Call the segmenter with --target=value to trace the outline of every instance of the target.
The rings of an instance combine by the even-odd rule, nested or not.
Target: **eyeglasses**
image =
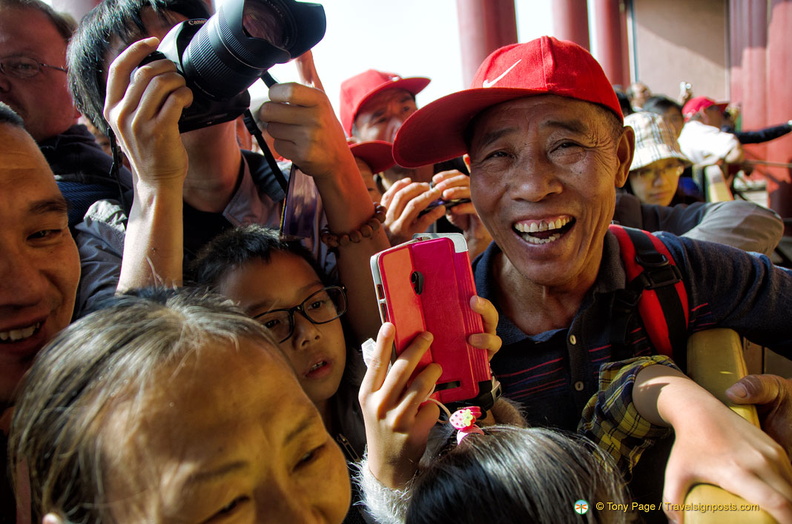
[[[12,77],[22,79],[28,79],[40,74],[43,68],[49,68],[64,72],[67,72],[67,69],[60,67],[42,63],[28,57],[22,56],[15,56],[0,59],[0,72]]]
[[[658,174],[663,175],[667,175],[679,177],[684,171],[685,167],[681,164],[670,164],[659,168],[645,168],[631,171],[631,176],[643,179],[654,179]]]
[[[266,327],[275,337],[281,343],[286,341],[293,335],[295,322],[294,317],[295,312],[299,312],[309,321],[314,324],[324,324],[336,319],[345,313],[348,305],[344,288],[340,286],[328,286],[312,294],[301,303],[291,308],[271,310],[253,317]]]

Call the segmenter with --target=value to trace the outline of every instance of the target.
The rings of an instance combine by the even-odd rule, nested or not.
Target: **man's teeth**
[[[309,373],[314,371],[318,369],[326,364],[325,361],[320,361],[315,364],[309,369]]]
[[[529,224],[521,224],[519,223],[514,226],[516,230],[522,233],[529,233],[549,231],[553,230],[560,229],[570,222],[570,217],[564,217],[550,222],[543,220],[536,222],[532,222]]]
[[[555,233],[546,238],[539,238],[528,235],[522,235],[522,238],[527,242],[533,244],[544,244],[552,242],[559,239],[562,235],[559,233]]]
[[[14,342],[28,338],[38,331],[41,326],[40,322],[25,328],[4,331],[0,331],[0,342]]]

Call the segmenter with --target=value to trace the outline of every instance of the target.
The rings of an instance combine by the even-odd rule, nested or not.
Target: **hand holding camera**
[[[159,42],[158,38],[147,38],[132,44],[113,61],[109,69],[104,114],[122,148],[128,157],[134,173],[145,182],[156,183],[175,180],[181,182],[187,172],[187,153],[181,140],[178,123],[184,109],[190,106],[194,96],[173,62],[166,60],[156,60],[139,67],[140,63],[155,50]]]

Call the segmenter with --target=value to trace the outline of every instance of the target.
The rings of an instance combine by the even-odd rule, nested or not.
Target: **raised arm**
[[[270,101],[262,105],[260,116],[267,124],[267,130],[275,140],[275,148],[279,153],[293,162],[305,173],[313,177],[321,197],[330,232],[339,235],[359,231],[374,215],[374,208],[338,120],[326,95],[320,90],[294,83],[274,85],[269,91]],[[380,323],[369,264],[370,256],[390,246],[381,226],[368,237],[338,247],[337,262],[341,280],[348,289],[350,318],[357,337],[361,341],[374,335]]]
[[[135,196],[128,220],[120,276],[117,288],[119,291],[155,284],[169,286],[180,285],[182,280],[183,238],[182,211],[183,187],[187,169],[187,154],[180,137],[178,122],[183,109],[192,102],[192,92],[186,87],[184,77],[177,72],[174,64],[168,60],[158,60],[137,68],[141,61],[157,47],[159,41],[155,38],[147,38],[131,45],[113,61],[108,76],[107,94],[104,113],[123,150],[129,159],[133,174]]]
[[[617,204],[614,220],[624,226],[635,227],[651,231],[667,231],[675,235],[729,245],[748,251],[753,251],[768,255],[774,251],[783,233],[783,223],[779,216],[771,210],[752,202],[738,200],[713,203],[696,203],[688,205],[663,206],[643,204],[632,194],[621,192],[617,196]]]

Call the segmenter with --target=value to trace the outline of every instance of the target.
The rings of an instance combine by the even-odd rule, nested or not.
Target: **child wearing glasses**
[[[345,290],[331,283],[322,273],[311,253],[298,242],[281,240],[276,230],[255,225],[228,230],[214,239],[199,253],[194,265],[195,283],[209,287],[237,303],[248,315],[257,320],[269,330],[292,365],[303,388],[319,410],[328,430],[338,438],[349,458],[354,459],[362,452],[365,442],[361,415],[355,401],[362,372],[362,359],[347,345],[342,318],[348,307]]]
[[[356,348],[355,338],[349,334],[357,318],[345,314],[349,302],[343,288],[330,282],[318,267],[310,253],[296,241],[286,241],[279,238],[277,231],[256,224],[230,230],[218,236],[199,253],[193,268],[196,281],[232,299],[249,315],[268,328],[291,363],[303,388],[319,410],[330,434],[334,436],[350,462],[358,461],[365,448],[365,434],[362,415],[357,397],[364,370],[361,353]],[[477,301],[477,312],[485,315],[485,320],[495,318],[496,313],[490,303],[483,300]],[[347,518],[349,523],[360,517],[358,507],[354,507]],[[483,337],[490,346],[493,342],[496,322],[490,321],[493,337]],[[374,305],[369,309],[376,314]]]

